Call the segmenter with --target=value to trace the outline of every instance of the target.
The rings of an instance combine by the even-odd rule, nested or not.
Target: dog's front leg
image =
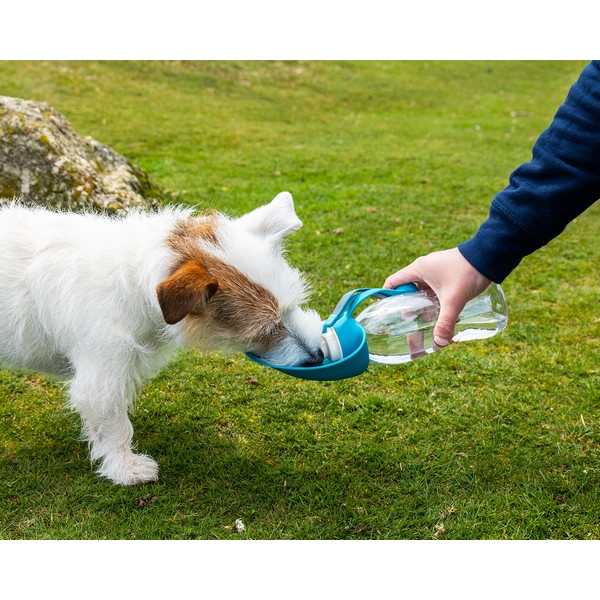
[[[116,484],[125,485],[133,485],[158,480],[158,465],[150,456],[133,453],[132,446],[133,428],[128,416],[128,405],[133,402],[136,391],[134,381],[123,363],[115,364],[113,368],[99,369],[100,360],[92,360],[80,361],[75,365],[76,373],[70,384],[70,398],[71,404],[81,416],[83,433],[90,445],[91,460],[101,462],[97,473]]]

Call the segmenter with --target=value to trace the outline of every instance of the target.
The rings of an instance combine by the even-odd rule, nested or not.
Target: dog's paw
[[[128,451],[104,457],[101,465],[98,470],[98,474],[108,479],[113,483],[124,486],[135,485],[156,481],[158,477],[159,468],[157,462],[147,455],[138,454]]]

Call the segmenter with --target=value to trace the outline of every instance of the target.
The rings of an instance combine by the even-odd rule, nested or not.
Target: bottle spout
[[[320,344],[320,347],[326,359],[328,359],[332,362],[340,361],[343,357],[343,351],[338,337],[333,327],[329,327],[323,332]]]

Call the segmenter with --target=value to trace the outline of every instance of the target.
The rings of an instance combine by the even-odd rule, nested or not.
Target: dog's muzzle
[[[324,356],[323,351],[319,348],[306,362],[301,365],[303,367],[311,367],[318,366],[322,364],[324,360]]]

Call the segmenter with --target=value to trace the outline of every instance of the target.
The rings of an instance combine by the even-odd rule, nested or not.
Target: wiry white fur
[[[88,214],[57,213],[38,208],[26,208],[14,202],[0,208],[0,363],[51,373],[68,378],[70,405],[81,414],[84,433],[90,444],[92,460],[100,461],[99,473],[117,484],[127,485],[156,480],[159,468],[151,457],[133,453],[131,446],[133,431],[127,412],[144,380],[157,372],[185,342],[183,322],[167,326],[157,299],[156,286],[171,274],[177,258],[164,242],[178,220],[191,217],[190,210],[169,208],[156,213],[134,213],[120,219]],[[280,194],[272,203],[238,219],[219,216],[218,234],[221,250],[211,249],[224,260],[270,291],[281,304],[288,336],[270,356],[273,363],[299,364],[318,348],[320,323],[315,313],[302,311],[297,305],[304,300],[305,286],[300,274],[286,263],[279,250],[282,236],[302,225],[295,215],[290,194]]]

